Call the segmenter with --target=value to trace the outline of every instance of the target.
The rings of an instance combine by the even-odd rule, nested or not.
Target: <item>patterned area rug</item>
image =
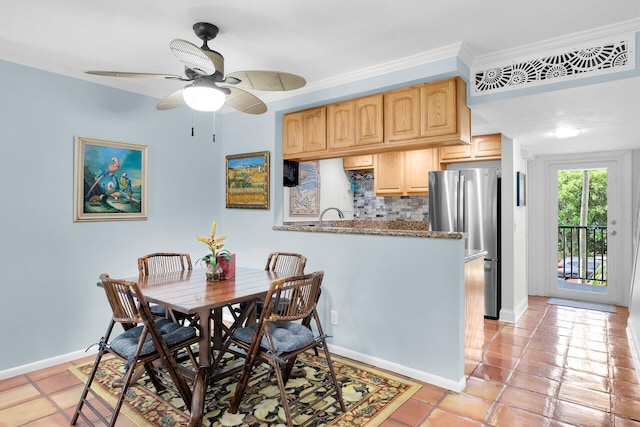
[[[337,356],[331,356],[342,388],[343,398],[348,410],[344,414],[337,407],[322,419],[314,422],[313,426],[345,427],[354,425],[372,427],[377,426],[420,388],[419,384]],[[206,399],[205,415],[203,421],[204,426],[219,427],[274,427],[286,424],[283,410],[280,406],[279,391],[276,383],[263,382],[258,387],[248,388],[237,414],[227,413],[237,380],[237,375],[224,379],[209,387]],[[121,412],[140,426],[152,426],[175,427],[187,424],[189,415],[181,398],[170,390],[157,394],[146,374],[136,385],[130,388]],[[102,396],[115,403],[119,389],[110,386],[114,379],[122,378],[122,363],[111,357],[104,357],[92,387]],[[287,387],[291,393],[300,392],[312,382],[322,380],[327,370],[322,357],[318,358],[311,354],[302,354],[296,364],[306,371],[306,377],[288,380]],[[69,368],[81,380],[86,381],[92,366],[94,362]],[[296,419],[294,423],[302,423],[303,419]]]

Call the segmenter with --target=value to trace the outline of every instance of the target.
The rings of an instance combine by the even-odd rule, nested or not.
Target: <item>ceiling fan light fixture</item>
[[[224,92],[214,87],[204,86],[200,86],[193,84],[184,88],[183,93],[183,97],[186,104],[191,108],[198,111],[213,112],[218,110],[225,104],[226,96]]]

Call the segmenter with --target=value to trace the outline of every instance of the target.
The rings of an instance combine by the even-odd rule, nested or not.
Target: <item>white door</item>
[[[549,261],[546,288],[546,294],[550,296],[591,302],[623,304],[626,298],[622,291],[629,288],[621,282],[625,276],[622,272],[621,253],[623,249],[621,235],[621,221],[620,217],[622,210],[621,187],[619,179],[619,166],[617,160],[571,161],[550,162],[548,172],[548,188],[546,204],[550,209],[546,218],[550,225],[547,229],[551,232],[547,237],[549,254],[545,258]],[[601,227],[593,226],[586,229],[578,227],[566,227],[567,224],[558,224],[558,175],[564,171],[576,171],[580,173],[585,170],[594,170],[605,171],[608,176],[606,188],[606,229],[601,231],[606,234],[595,237]],[[580,233],[581,229],[583,234],[579,241],[584,241],[584,236],[593,233],[591,240],[599,242],[587,249],[591,256],[580,262],[580,248],[576,241],[575,233]],[[603,263],[607,269],[605,274],[600,267]],[[566,233],[574,233],[573,239]],[[577,225],[574,220],[573,225]]]

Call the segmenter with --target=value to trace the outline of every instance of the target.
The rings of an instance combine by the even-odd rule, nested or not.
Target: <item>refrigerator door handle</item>
[[[459,176],[458,190],[457,209],[458,213],[457,224],[457,232],[462,232],[466,231],[465,229],[466,199],[466,179],[464,175]]]

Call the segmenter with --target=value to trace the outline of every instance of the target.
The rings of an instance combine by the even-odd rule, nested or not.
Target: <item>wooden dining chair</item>
[[[266,265],[265,270],[275,272],[281,275],[293,276],[294,275],[303,275],[307,260],[307,258],[301,254],[288,252],[273,252],[269,253]],[[256,309],[259,317],[264,305],[264,300],[258,300],[256,303]],[[282,304],[286,304],[286,301],[281,301]]]
[[[167,253],[164,252],[148,254],[137,259],[139,274],[145,276],[152,274],[156,274],[169,273],[188,270],[192,270],[192,264],[190,255],[185,253]],[[150,306],[152,314],[156,317],[161,317],[170,318],[183,324],[187,319],[191,325],[196,323],[195,319],[184,314],[172,312],[163,306],[152,304]]]
[[[274,372],[280,393],[281,404],[284,411],[288,427],[293,427],[293,419],[304,413],[308,424],[337,403],[342,411],[346,411],[340,388],[326,343],[326,336],[323,331],[316,307],[324,272],[320,271],[306,275],[286,277],[272,281],[265,302],[264,308],[259,320],[256,324],[235,330],[231,339],[233,345],[245,351],[247,356],[228,412],[237,413],[250,378],[252,385],[264,380],[271,379]],[[298,355],[310,349],[322,350],[329,375],[325,380],[309,387],[296,396],[288,395],[285,387],[293,368]],[[273,368],[251,378],[253,366],[258,362],[267,363]],[[311,318],[318,335],[314,335],[313,329],[304,325],[301,321]],[[284,299],[287,303],[281,304]]]
[[[196,329],[191,326],[183,326],[164,318],[154,320],[147,303],[136,282],[112,279],[106,273],[101,275],[99,285],[103,287],[112,310],[112,316],[105,334],[99,341],[99,349],[94,363],[71,421],[71,425],[75,425],[79,417],[90,425],[94,425],[91,420],[99,419],[103,423],[109,426],[114,426],[121,408],[131,384],[134,373],[138,367],[144,367],[157,391],[163,391],[167,386],[175,390],[190,408],[192,395],[185,376],[194,377],[194,369],[197,369],[197,363],[189,347],[199,341]],[[100,394],[92,385],[100,367],[100,363],[106,353],[111,354],[123,362],[125,374],[121,385],[122,389],[115,404],[104,398]],[[185,352],[190,356],[192,367],[181,366],[176,362],[178,352]],[[116,324],[121,324],[125,331],[112,339],[111,335]],[[83,412],[83,408],[88,408],[93,414],[92,418]],[[110,415],[105,416],[101,406],[109,409]],[[100,405],[92,400],[96,398]]]
[[[269,252],[265,269],[265,270],[276,272],[280,276],[287,276],[300,275],[304,274],[304,269],[306,265],[307,258],[301,254],[289,252]],[[245,312],[248,306],[248,303],[242,303],[238,306],[235,306],[230,310],[236,321],[241,313]],[[260,314],[264,306],[264,300],[260,299],[255,302],[255,309],[258,317]]]
[[[307,262],[307,258],[301,254],[288,252],[269,252],[265,270],[290,275],[302,275]]]
[[[140,274],[147,276],[151,274],[167,273],[172,272],[188,270],[192,270],[192,262],[189,254],[181,253],[152,253],[139,258],[138,259],[138,269]]]
[[[223,345],[221,349],[214,349],[213,356],[216,364],[222,360],[230,345],[230,339],[232,331],[244,325],[254,324],[264,308],[264,300],[260,299],[251,302],[245,302],[227,307],[233,318],[233,320],[230,325],[221,325],[223,338]],[[278,276],[287,276],[302,275],[307,261],[306,257],[300,254],[291,252],[270,252],[268,255],[265,270],[278,273]],[[280,303],[285,305],[287,302],[284,298]],[[303,373],[297,372],[297,376]]]

